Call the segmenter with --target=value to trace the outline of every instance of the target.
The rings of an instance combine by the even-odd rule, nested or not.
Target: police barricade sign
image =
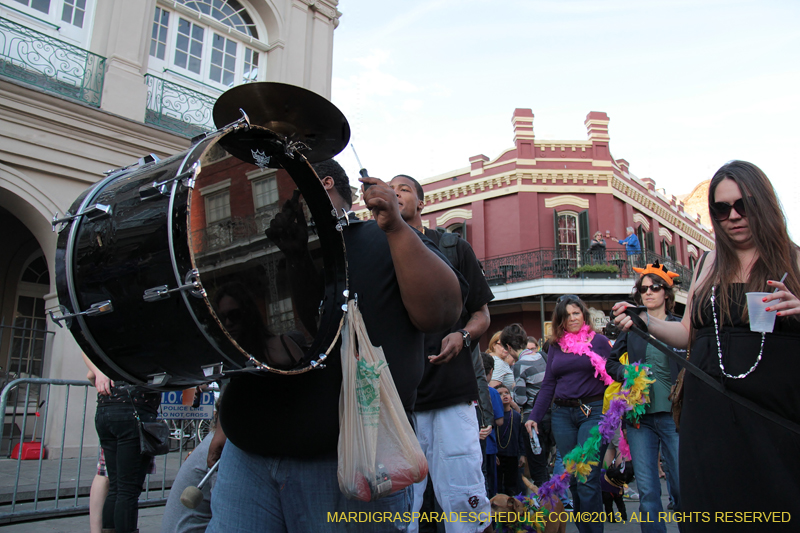
[[[201,399],[200,406],[196,408],[182,404],[182,391],[162,392],[162,397],[160,410],[162,419],[207,420],[213,419],[214,405],[214,396],[212,392],[203,392]]]

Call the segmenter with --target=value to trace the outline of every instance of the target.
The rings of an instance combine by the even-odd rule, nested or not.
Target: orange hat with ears
[[[646,268],[640,268],[634,267],[633,270],[643,276],[649,274],[653,274],[658,276],[665,280],[668,286],[673,287],[673,278],[679,277],[679,274],[668,270],[665,266],[661,265],[656,260],[653,264],[648,264]]]

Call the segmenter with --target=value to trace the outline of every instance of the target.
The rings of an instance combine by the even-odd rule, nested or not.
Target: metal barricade
[[[90,394],[94,402],[94,387],[87,381],[33,378],[15,379],[7,384],[0,395],[0,480],[0,525],[29,520],[89,513],[89,491],[97,470],[98,448],[85,442],[87,422],[93,433],[93,419],[86,420]],[[184,458],[185,447],[179,442],[177,451],[156,458],[156,474],[147,476],[139,502],[140,507],[164,505],[170,487]]]

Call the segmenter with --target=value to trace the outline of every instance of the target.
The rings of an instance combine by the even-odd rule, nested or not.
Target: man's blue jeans
[[[317,458],[303,459],[280,457],[265,457],[244,452],[228,440],[223,449],[216,482],[212,492],[212,518],[207,533],[279,533],[289,532],[322,533],[346,531],[371,532],[393,532],[406,530],[408,521],[391,521],[387,518],[411,512],[412,494],[410,487],[374,502],[364,502],[346,499],[339,489],[337,474],[337,458],[336,453]],[[351,519],[343,522],[342,517]]]
[[[666,524],[658,521],[658,513],[663,511],[661,499],[661,485],[658,472],[658,455],[660,450],[675,511],[681,511],[681,502],[679,492],[678,435],[672,415],[669,411],[643,415],[638,429],[628,425],[627,438],[631,451],[636,481],[640,496],[639,513],[649,513],[649,518],[653,523],[641,522],[642,533],[666,533]]]
[[[553,406],[551,427],[559,451],[563,458],[577,446],[583,444],[589,436],[591,429],[597,426],[602,416],[603,401],[599,400],[588,404],[591,408],[591,412],[588,417],[577,407]],[[574,476],[570,478],[570,489],[572,493],[574,510],[583,513],[598,513],[595,517],[604,512],[600,482],[600,465],[593,467],[585,483],[578,482]],[[603,523],[599,521],[592,522],[575,522],[579,532],[584,533],[601,533],[604,529]],[[605,446],[601,446],[599,456],[601,461],[605,450]]]

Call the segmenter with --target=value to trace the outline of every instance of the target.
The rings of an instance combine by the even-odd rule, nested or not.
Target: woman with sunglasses
[[[769,179],[757,166],[743,161],[731,161],[718,170],[709,184],[709,205],[716,245],[698,268],[687,298],[687,310],[681,323],[649,318],[648,332],[672,347],[691,347],[689,360],[733,393],[738,394],[789,423],[800,424],[800,387],[796,386],[800,370],[800,317],[798,249],[789,237],[783,213]],[[793,511],[792,518],[800,514],[800,461],[796,460],[800,447],[800,437],[783,423],[774,422],[718,392],[688,372],[685,378],[679,449],[681,503],[684,513],[699,512],[710,519],[705,523],[685,522],[685,531],[752,531],[753,524],[716,521],[714,512],[772,510]],[[750,332],[745,292],[775,291],[763,298],[777,315],[773,333]],[[631,327],[631,318],[622,313],[627,303],[615,304],[616,324],[625,331]],[[795,521],[768,525],[770,531],[797,531]]]
[[[592,429],[598,425],[602,415],[603,397],[606,386],[614,381],[606,372],[606,361],[610,352],[610,344],[606,337],[593,331],[589,323],[589,312],[583,301],[577,295],[566,295],[559,298],[552,316],[553,334],[551,338],[544,378],[526,426],[529,432],[536,431],[550,405],[554,403],[551,421],[551,429],[562,457],[586,441]],[[585,482],[580,482],[573,476],[570,480],[570,487],[574,500],[574,511],[599,516],[603,511],[602,495],[600,485],[600,467],[595,464]],[[583,532],[603,532],[603,522],[597,521],[577,522],[578,531]],[[600,454],[601,458],[606,448],[602,447]]]
[[[641,521],[640,525],[643,533],[666,532],[666,523],[660,520],[659,512],[663,512],[658,464],[660,449],[668,479],[668,487],[675,512],[681,512],[679,489],[678,449],[678,433],[671,412],[670,390],[677,377],[679,370],[678,364],[640,337],[626,332],[619,335],[606,365],[607,373],[617,381],[624,382],[624,370],[619,358],[627,352],[628,362],[642,362],[651,366],[653,382],[650,391],[650,401],[638,426],[627,426],[627,437],[635,470],[637,485],[640,495],[639,513],[649,513],[650,522]],[[679,275],[656,262],[645,267],[633,269],[641,275],[634,286],[633,299],[636,304],[647,308],[647,320],[656,319],[679,323],[680,318],[672,314],[675,300],[672,280]]]

